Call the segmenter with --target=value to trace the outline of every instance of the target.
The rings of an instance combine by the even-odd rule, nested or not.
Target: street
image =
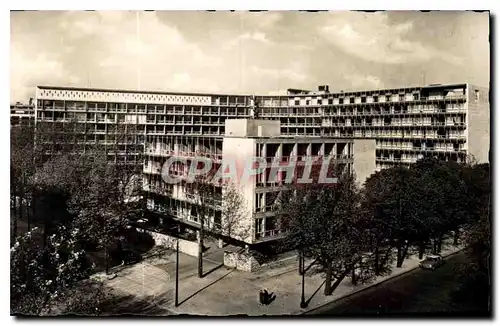
[[[464,262],[466,257],[462,252],[446,259],[445,265],[434,271],[418,269],[375,286],[348,297],[341,299],[316,310],[307,313],[307,315],[356,316],[376,315],[383,316],[391,315],[408,316],[413,314],[417,316],[473,315],[472,311],[457,310],[451,303],[450,292],[459,280],[455,268]]]

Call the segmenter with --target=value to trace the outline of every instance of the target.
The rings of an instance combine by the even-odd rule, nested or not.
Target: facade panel
[[[246,141],[255,155],[267,158],[271,155],[284,157],[330,153],[358,173],[362,181],[370,175],[372,168],[378,170],[397,165],[408,165],[427,155],[464,163],[472,155],[478,162],[487,162],[489,151],[489,91],[465,83],[367,91],[330,93],[324,86],[320,91],[289,90],[288,95],[264,96],[146,92],[66,88],[62,87],[38,87],[36,95],[35,120],[56,124],[74,123],[77,136],[76,149],[86,149],[85,145],[100,143],[107,151],[111,162],[143,165],[145,189],[151,195],[150,206],[154,211],[162,211],[196,224],[197,220],[187,202],[181,186],[161,183],[161,166],[171,155],[183,155],[188,158],[202,155],[221,164],[225,149],[240,136],[250,140],[239,141],[240,147]],[[244,193],[248,204],[253,209],[258,200],[259,213],[252,210],[255,220],[252,241],[261,241],[277,234],[269,228],[274,225],[266,208],[266,194],[262,198],[253,196],[272,184],[256,180],[256,186]],[[226,119],[260,119],[230,122],[236,129],[230,134],[226,132]],[[179,174],[186,172],[179,167]],[[336,138],[340,141],[325,141]],[[341,155],[347,155],[344,162]]]

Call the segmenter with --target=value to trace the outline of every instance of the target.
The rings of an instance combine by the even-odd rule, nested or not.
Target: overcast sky
[[[316,89],[317,85],[328,84],[331,91],[386,88],[422,84],[424,75],[426,83],[470,82],[485,87],[489,87],[489,13],[459,12],[388,12],[370,13],[348,12],[265,12],[261,13],[241,12],[46,12],[11,12],[11,101],[25,101],[34,95],[35,85],[46,85],[176,91],[272,94],[282,92],[288,88]]]

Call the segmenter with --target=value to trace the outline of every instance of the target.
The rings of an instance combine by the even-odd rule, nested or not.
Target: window
[[[373,102],[377,103],[378,101],[378,96],[373,96]]]
[[[263,219],[259,218],[255,220],[255,231],[257,239],[259,236],[260,238],[260,234],[262,231],[262,220]]]
[[[364,97],[361,97],[361,103],[366,103],[366,97],[362,96]]]
[[[220,229],[222,225],[222,223],[221,212],[219,211],[215,211],[214,219],[214,223],[216,227],[216,228]]]
[[[322,105],[322,99],[318,99],[317,102],[318,105]]]
[[[331,105],[333,104],[333,99],[328,99],[328,104]]]
[[[478,89],[476,89],[475,92],[475,100],[476,102],[479,101],[480,94]]]
[[[300,101],[299,100],[295,100],[295,104],[296,106],[300,105]]]
[[[341,98],[339,100],[339,104],[343,104],[344,100],[345,99]]]
[[[255,211],[258,212],[262,210],[264,202],[264,194],[262,193],[259,193],[255,194]]]
[[[399,95],[399,101],[404,101],[404,95]]]
[[[352,96],[349,100],[350,105],[351,104],[354,104],[354,99]]]
[[[306,100],[306,105],[310,105],[310,100]]]

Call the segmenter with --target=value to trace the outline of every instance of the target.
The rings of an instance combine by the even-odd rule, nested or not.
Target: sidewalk
[[[127,281],[117,281],[122,278],[135,279],[135,287],[132,283],[128,292],[141,296],[141,289],[136,286],[144,279],[145,288],[150,289],[144,295],[153,295],[161,299],[162,308],[168,309],[173,314],[208,315],[214,316],[243,314],[248,315],[297,315],[313,310],[336,300],[417,268],[419,261],[418,256],[412,256],[404,260],[402,268],[394,268],[390,275],[378,278],[370,283],[353,286],[348,278],[344,279],[330,296],[324,296],[324,276],[320,274],[306,275],[305,296],[309,303],[308,307],[304,309],[299,308],[301,292],[301,277],[298,273],[296,262],[289,265],[252,274],[226,268],[215,262],[205,261],[204,272],[215,269],[202,279],[197,277],[196,270],[196,259],[183,254],[180,260],[181,264],[179,288],[179,306],[174,308],[175,254],[165,257],[163,262],[156,261],[147,268],[142,268],[137,265],[130,267],[126,275],[120,275],[113,280],[116,286],[126,286]],[[258,293],[263,287],[276,294],[276,299],[268,306],[261,306],[258,302]],[[449,244],[444,246],[441,255],[446,256],[463,249]],[[143,277],[143,271],[152,276]]]

